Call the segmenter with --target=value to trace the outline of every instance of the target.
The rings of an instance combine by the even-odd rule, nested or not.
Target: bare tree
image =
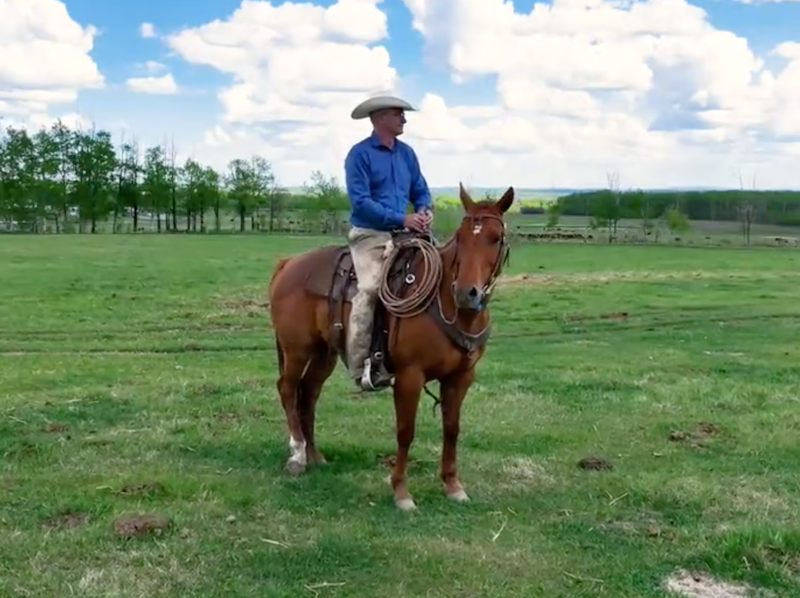
[[[739,205],[737,207],[739,218],[742,225],[742,232],[744,239],[746,245],[750,245],[750,237],[751,227],[755,214],[755,207],[753,198],[750,194],[745,192],[741,170],[738,175],[741,194]],[[752,180],[752,192],[756,190],[757,179],[755,173]]]

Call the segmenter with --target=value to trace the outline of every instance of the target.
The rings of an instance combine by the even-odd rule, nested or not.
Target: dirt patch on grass
[[[124,495],[137,495],[135,496],[148,495],[163,494],[165,490],[164,486],[160,482],[154,481],[145,481],[143,482],[131,483],[123,485],[118,492]]]
[[[688,442],[692,448],[703,448],[706,444],[706,438],[720,432],[720,427],[714,423],[708,422],[700,422],[695,426],[694,430],[690,432],[679,430],[674,430],[669,434],[668,439],[673,442]]]
[[[585,470],[609,470],[613,469],[613,464],[609,461],[601,457],[593,456],[589,456],[581,459],[578,463],[578,467]]]
[[[161,515],[145,514],[139,514],[118,518],[113,522],[112,529],[116,535],[124,538],[143,537],[151,535],[160,535],[171,529],[171,523],[169,519]]]
[[[65,432],[69,430],[69,426],[67,424],[58,422],[47,422],[42,425],[42,431],[49,433],[61,433]]]
[[[41,519],[39,522],[40,526],[47,528],[53,528],[68,529],[77,527],[87,522],[89,518],[89,514],[84,512],[75,511],[71,509],[64,509],[56,514],[46,518]]]
[[[743,584],[736,584],[719,581],[704,573],[692,573],[685,571],[679,571],[665,580],[664,587],[667,591],[685,598],[747,598],[752,596],[750,587]]]
[[[538,463],[532,459],[524,457],[516,457],[505,461],[502,466],[502,472],[508,477],[508,481],[513,483],[516,486],[529,486],[548,485],[554,481],[552,475],[550,475],[542,464]]]

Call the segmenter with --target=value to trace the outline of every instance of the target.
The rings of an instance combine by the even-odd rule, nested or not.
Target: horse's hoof
[[[306,467],[305,464],[293,460],[289,460],[286,464],[286,471],[292,476],[297,476],[303,473]]]
[[[396,507],[405,512],[415,511],[417,508],[415,503],[412,498],[404,498],[406,499],[395,500]]]
[[[470,501],[469,497],[466,492],[462,489],[447,494],[447,498],[455,502],[461,503]]]

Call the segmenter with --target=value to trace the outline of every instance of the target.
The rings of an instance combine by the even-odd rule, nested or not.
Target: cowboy
[[[372,134],[352,147],[345,160],[346,186],[351,205],[350,229],[348,239],[358,283],[358,291],[353,299],[347,335],[347,351],[350,374],[363,390],[378,390],[391,384],[391,378],[385,371],[371,371],[369,357],[375,305],[379,299],[380,275],[386,247],[391,238],[391,231],[405,228],[421,232],[428,231],[433,220],[431,195],[414,151],[409,145],[399,140],[406,122],[405,111],[416,111],[409,103],[396,97],[382,96],[368,99],[357,106],[350,115],[354,119],[370,118],[373,128]],[[405,213],[409,200],[413,206],[414,213]]]

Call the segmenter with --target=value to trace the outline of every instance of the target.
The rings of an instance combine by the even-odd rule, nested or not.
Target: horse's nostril
[[[472,298],[475,298],[478,294],[478,290],[476,287],[472,287],[469,292],[469,296]]]

